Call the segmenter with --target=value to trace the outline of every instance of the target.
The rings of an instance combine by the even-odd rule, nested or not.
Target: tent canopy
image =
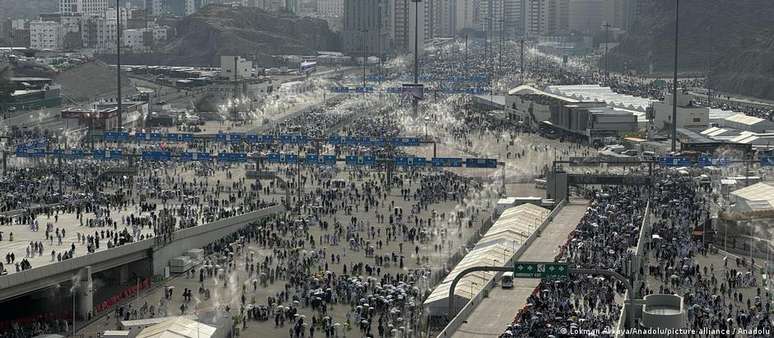
[[[186,318],[176,318],[148,327],[139,333],[136,338],[208,338],[212,337],[216,330],[214,327]]]

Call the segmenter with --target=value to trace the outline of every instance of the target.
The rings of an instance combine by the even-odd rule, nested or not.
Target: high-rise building
[[[243,6],[253,7],[257,7],[262,9],[266,11],[277,11],[287,6],[285,0],[243,0]]]
[[[454,20],[453,25],[456,33],[465,29],[475,29],[477,22],[478,0],[452,0],[453,5],[454,17],[453,15]]]
[[[528,36],[554,36],[563,35],[569,33],[569,0],[525,0],[524,5],[524,34]]]
[[[102,14],[109,7],[108,0],[59,0],[59,12],[64,15],[81,14],[85,16],[97,16]]]
[[[438,36],[435,23],[439,21],[434,18],[436,11],[436,3],[431,0],[423,0],[417,3],[412,0],[394,0],[394,7],[392,24],[395,48],[399,51],[406,53],[413,53],[415,48],[415,36],[418,40],[417,47],[421,55],[423,53],[425,43],[430,41],[434,38]],[[419,27],[419,30],[415,32],[415,27]]]
[[[524,0],[480,0],[479,7],[479,27],[481,31],[487,32],[491,32],[492,36],[500,36],[502,33],[504,38],[514,38],[522,36],[524,24],[524,15],[523,6]]]
[[[504,36],[507,38],[518,38],[523,36],[524,32],[524,23],[525,19],[524,6],[524,0],[504,0],[503,5],[503,18],[504,22],[502,27]]]
[[[570,6],[569,25],[570,30],[586,34],[592,34],[598,31],[605,22],[610,22],[608,16],[609,4],[616,0],[571,0],[569,6]]]
[[[318,0],[317,5],[317,10],[319,15],[325,17],[342,17],[344,13],[344,0]]]
[[[548,11],[547,30],[545,35],[552,36],[564,35],[569,33],[569,0],[548,0]]]
[[[210,1],[211,0],[185,0],[184,9],[184,15],[186,16],[194,14],[197,11],[201,8],[207,5]]]
[[[500,34],[502,19],[503,21],[503,6],[504,0],[480,0],[479,5],[479,12],[480,20],[478,29],[493,36]]]
[[[299,14],[300,10],[300,5],[299,0],[285,0],[285,9],[290,12],[295,14]]]
[[[103,16],[92,18],[93,30],[90,43],[98,52],[105,53],[115,53],[116,49],[116,42],[118,34],[116,19],[116,8],[110,8],[103,12]],[[129,12],[126,8],[120,8],[120,19],[122,27],[127,27]]]
[[[384,24],[389,2],[386,0],[344,0],[344,9],[342,39],[344,50],[358,56],[362,55],[364,52],[369,55],[383,55],[388,48],[388,39],[389,33],[384,28]]]
[[[163,0],[145,0],[145,6],[146,16],[157,17],[162,15],[163,13],[163,8],[164,4]]]
[[[433,37],[438,37],[445,38],[452,37],[456,34],[456,30],[454,26],[454,5],[455,1],[443,0],[432,0],[433,2],[432,10],[433,24]]]

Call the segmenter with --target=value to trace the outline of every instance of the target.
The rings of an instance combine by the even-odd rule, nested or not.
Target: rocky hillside
[[[177,37],[162,48],[162,53],[175,61],[166,63],[197,65],[219,64],[219,55],[236,55],[253,56],[262,63],[270,63],[271,55],[292,54],[312,54],[317,50],[338,50],[338,37],[328,27],[326,21],[309,18],[298,17],[286,13],[266,12],[256,8],[235,8],[219,5],[210,5],[192,15],[181,20],[176,27]]]
[[[680,0],[680,71],[690,73],[704,73],[710,64],[712,86],[720,90],[746,95],[774,99],[774,3],[770,0]],[[610,64],[612,70],[635,69],[646,73],[651,66],[656,73],[671,73],[673,65],[675,0],[641,0],[641,10],[633,29],[611,55]]]
[[[59,0],[0,0],[0,20],[7,18],[21,17],[32,18],[36,17],[41,13],[50,13],[57,12],[59,8],[58,9]]]

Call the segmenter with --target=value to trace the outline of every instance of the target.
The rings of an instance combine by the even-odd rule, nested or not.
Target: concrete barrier
[[[652,208],[649,200],[644,212],[639,235],[633,259],[630,270],[630,275],[635,277],[630,279],[632,280],[632,285],[636,293],[644,282],[641,280],[645,277],[639,275],[640,268],[645,261],[646,247],[651,242],[652,224]],[[632,326],[635,321],[641,316],[641,306],[642,301],[638,299],[634,299],[632,303],[625,302],[620,314],[619,319],[616,325],[615,338],[622,337],[625,329]],[[624,299],[629,299],[628,290],[624,295]],[[637,293],[630,298],[640,298]]]
[[[285,211],[283,205],[270,207],[190,228],[180,230],[174,233],[172,242],[154,250],[157,238],[153,237],[142,241],[132,243],[50,264],[28,270],[0,276],[0,301],[38,290],[53,285],[71,280],[76,273],[87,266],[91,266],[92,273],[103,271],[146,258],[153,257],[154,274],[163,273],[163,268],[171,258],[178,256],[193,248],[199,248],[236,231],[249,222]]]
[[[227,236],[239,230],[245,225],[262,218],[277,214],[285,211],[284,206],[274,206],[219,220],[206,224],[177,231],[173,235],[172,241],[154,250],[153,255],[153,275],[164,274],[164,269],[168,264],[169,260],[182,255],[191,249],[200,248]]]
[[[110,249],[82,256],[78,256],[70,259],[28,270],[14,273],[0,277],[0,301],[70,280],[76,272],[88,266],[92,266],[92,272],[104,271],[130,262],[150,257],[150,250],[153,246],[154,240],[150,239],[128,244]]]
[[[502,273],[498,273],[471,299],[446,326],[436,338],[442,338],[450,336],[458,329],[481,302],[484,298],[484,294],[496,286],[496,281],[501,277]],[[505,265],[509,265],[518,260],[529,247],[561,210],[567,203],[567,199],[562,199],[557,205],[547,216],[537,229],[533,232],[508,261]],[[452,308],[447,311],[453,311]]]

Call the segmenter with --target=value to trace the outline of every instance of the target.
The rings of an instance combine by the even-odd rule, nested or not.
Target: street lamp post
[[[606,22],[604,26],[605,28],[605,79],[606,85],[610,86],[609,85],[609,56],[608,52],[609,44],[609,30],[610,24]]]
[[[672,92],[673,95],[672,100],[672,137],[671,150],[673,153],[676,152],[677,124],[677,95],[678,77],[677,79],[678,71],[678,55],[679,19],[679,4],[680,0],[676,0],[675,13],[675,34],[674,61],[673,85]]]
[[[73,306],[72,313],[72,336],[75,337],[76,331],[76,324],[75,326],[76,320],[76,297],[75,290],[71,291],[72,297],[72,302]]]
[[[364,96],[366,92],[367,78],[366,80],[367,72],[367,55],[366,38],[368,31],[369,30],[365,29],[361,31],[363,34],[362,46],[363,50],[363,94]]]
[[[414,84],[417,85],[419,84],[419,69],[418,58],[419,60],[418,42],[419,34],[418,36],[419,24],[419,19],[418,21],[419,13],[419,3],[423,0],[412,0],[415,4],[415,16],[414,49]],[[415,94],[412,102],[413,106],[413,113],[416,117],[418,113],[418,98]]]
[[[120,130],[122,126],[122,109],[121,76],[121,61],[120,57],[121,49],[121,34],[120,5],[120,0],[116,0],[116,25],[117,23],[116,36],[117,40],[116,47],[116,57],[117,63],[116,67],[117,81],[117,118],[118,122],[117,129]]]

